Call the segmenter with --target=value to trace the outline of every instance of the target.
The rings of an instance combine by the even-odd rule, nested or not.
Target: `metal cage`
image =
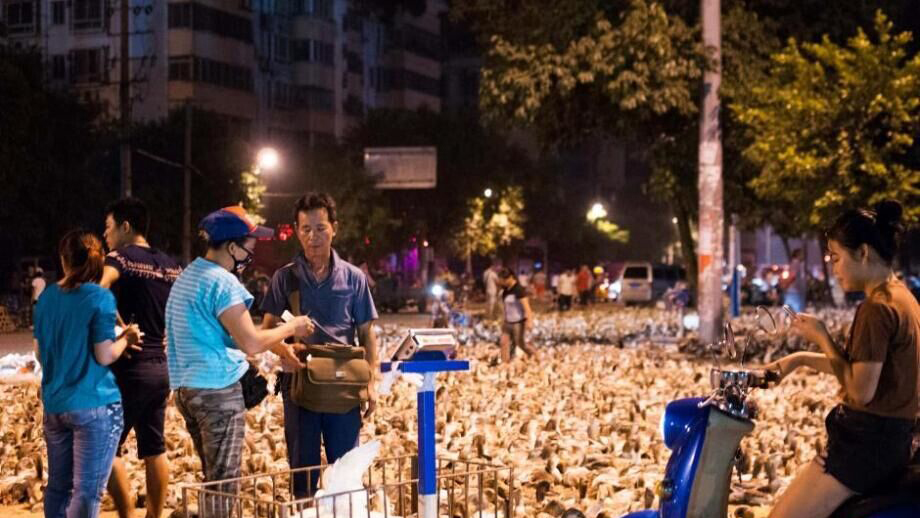
[[[180,505],[185,518],[275,518],[406,518],[418,516],[419,502],[417,455],[377,459],[363,478],[364,488],[333,494],[314,496],[313,477],[320,475],[327,465],[251,475],[227,480],[182,485]],[[484,462],[438,458],[436,475],[438,518],[512,518],[520,495],[515,491],[513,469]],[[291,490],[295,476],[305,477],[308,497],[295,498]]]

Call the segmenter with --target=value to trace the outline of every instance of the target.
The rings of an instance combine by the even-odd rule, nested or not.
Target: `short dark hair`
[[[901,204],[895,201],[887,200],[875,204],[872,210],[862,209],[856,209],[848,210],[840,216],[826,233],[826,239],[836,241],[849,250],[855,250],[864,244],[872,247],[886,264],[891,265],[898,250],[900,237],[904,229],[902,222],[903,210]]]
[[[336,204],[332,196],[324,192],[309,192],[297,200],[294,209],[293,216],[293,220],[296,225],[298,218],[299,212],[307,212],[318,209],[325,209],[330,223],[335,223],[337,220]]]
[[[105,209],[105,215],[111,214],[116,224],[120,225],[127,221],[135,233],[146,236],[149,229],[149,213],[146,204],[140,199],[131,197],[127,197],[115,201],[108,204]]]
[[[498,277],[503,280],[510,278],[514,278],[516,281],[518,277],[514,274],[513,270],[507,267],[502,267],[498,273]]]
[[[64,291],[72,290],[82,283],[93,282],[97,283],[101,280],[104,263],[104,254],[101,242],[96,235],[84,229],[75,229],[64,235],[59,244],[59,254],[70,272],[63,281],[61,286]]]

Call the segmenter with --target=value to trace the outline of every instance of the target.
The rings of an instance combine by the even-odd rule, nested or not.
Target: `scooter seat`
[[[829,518],[871,518],[884,511],[896,508],[901,509],[910,509],[914,511],[908,516],[920,516],[920,465],[912,464],[891,484],[886,484],[881,492],[877,492],[855,496],[846,501]]]

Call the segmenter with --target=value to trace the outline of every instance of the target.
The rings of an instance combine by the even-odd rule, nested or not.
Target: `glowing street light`
[[[587,219],[592,223],[607,216],[607,211],[604,207],[600,202],[595,202],[590,209],[587,214]]]
[[[484,191],[484,196],[487,198],[491,198],[493,194],[493,190],[490,188],[486,188]]]
[[[278,167],[280,161],[280,157],[277,151],[273,148],[269,147],[265,147],[259,151],[256,157],[256,163],[258,171],[265,170],[273,170]]]

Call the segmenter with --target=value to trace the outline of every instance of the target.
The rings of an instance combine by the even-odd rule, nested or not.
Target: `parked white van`
[[[651,263],[647,262],[625,262],[619,281],[620,283],[620,300],[625,303],[646,302],[652,301],[653,295],[653,269]]]

